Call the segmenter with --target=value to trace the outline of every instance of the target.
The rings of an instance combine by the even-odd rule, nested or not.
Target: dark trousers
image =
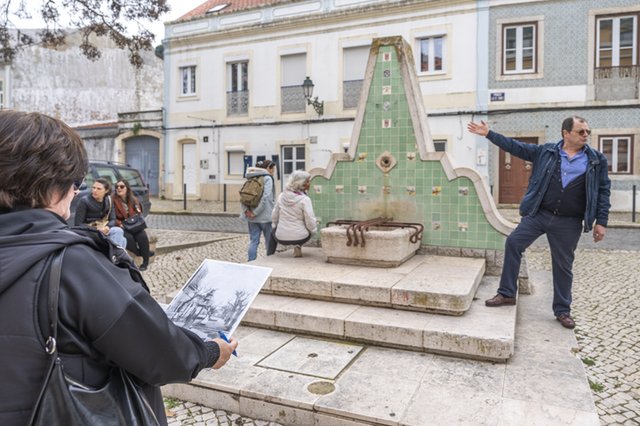
[[[125,231],[124,233],[127,243],[126,249],[143,258],[143,263],[148,263],[149,257],[149,253],[150,249],[148,236],[144,230],[140,230],[138,233],[134,234]]]
[[[514,231],[507,237],[505,246],[504,263],[498,293],[506,297],[515,297],[517,290],[517,279],[519,272],[523,253],[540,235],[546,234],[551,254],[554,295],[553,300],[553,311],[556,316],[565,313],[570,313],[572,281],[573,276],[572,269],[576,248],[582,232],[582,219],[578,218],[557,216],[546,210],[541,209],[535,216],[524,216]]]

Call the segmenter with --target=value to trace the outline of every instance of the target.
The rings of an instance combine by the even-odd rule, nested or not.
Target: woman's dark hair
[[[28,113],[10,110],[0,111],[0,209],[12,209],[18,206],[33,208],[46,208],[62,199],[70,189],[73,183],[82,181],[88,169],[88,161],[83,141],[77,133],[61,121],[40,113]],[[58,200],[53,200],[54,194],[58,194]]]
[[[118,186],[118,184],[122,183],[125,187],[127,191],[126,194],[124,201],[127,205],[132,204],[136,205],[137,199],[133,193],[133,192],[128,181],[123,179],[117,180],[115,186]]]
[[[96,178],[95,182],[102,184],[105,189],[105,193],[106,195],[110,195],[111,193],[111,181],[107,179],[102,177],[97,179]]]

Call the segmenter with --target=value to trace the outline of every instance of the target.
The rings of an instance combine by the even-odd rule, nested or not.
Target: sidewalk
[[[240,206],[239,202],[227,202],[227,206],[221,201],[187,200],[186,210],[183,200],[170,200],[155,198],[151,199],[152,204],[151,213],[156,214],[202,214],[213,215],[236,216],[240,213]],[[636,212],[636,223],[632,222],[632,216],[631,212],[610,212],[609,217],[609,227],[616,228],[640,228],[640,212]],[[517,208],[499,208],[498,211],[507,219],[513,222],[519,222],[519,213]]]
[[[226,207],[223,201],[220,201],[187,200],[186,210],[184,207],[184,200],[171,200],[156,198],[151,198],[151,214],[201,214],[238,216],[241,210],[239,202],[233,201],[228,201]]]

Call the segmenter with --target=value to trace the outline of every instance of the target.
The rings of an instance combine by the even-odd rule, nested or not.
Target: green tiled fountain
[[[512,230],[512,225],[499,215],[484,178],[475,170],[468,168],[454,168],[447,153],[435,152],[428,128],[426,114],[410,47],[401,37],[374,39],[370,54],[348,153],[334,153],[326,169],[311,169],[312,179],[310,194],[321,228],[337,220],[366,220],[379,217],[392,218],[394,222],[410,222],[424,225],[422,251],[428,253],[482,257],[493,263],[495,252],[503,249],[505,236]]]

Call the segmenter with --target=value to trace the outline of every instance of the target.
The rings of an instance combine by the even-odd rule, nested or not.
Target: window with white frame
[[[287,146],[282,146],[281,150],[283,171],[283,180],[287,180],[285,179],[296,170],[306,170],[305,149],[305,145],[285,145]]]
[[[516,74],[535,73],[537,64],[537,23],[524,23],[515,25],[509,24],[503,25],[502,30],[502,70],[503,74]]]
[[[196,65],[190,66],[180,67],[181,89],[181,93],[183,96],[192,95],[196,94]]]
[[[597,32],[596,67],[603,68],[638,65],[638,14],[634,15],[610,16],[597,18]]]
[[[363,82],[370,50],[370,45],[363,46],[344,48],[343,53],[344,60],[343,63],[343,108],[348,109],[357,107],[360,97]]]
[[[249,93],[248,88],[248,61],[227,63],[227,115],[243,115],[247,114],[248,110]]]
[[[632,170],[632,158],[633,137],[629,135],[625,135],[621,136],[601,136],[599,139],[599,149],[604,154],[607,159],[608,165],[608,171],[611,173],[630,174]]]
[[[242,175],[244,172],[244,159],[245,151],[227,151],[227,169],[228,175]]]
[[[418,63],[418,72],[423,73],[437,73],[445,71],[445,65],[444,56],[446,39],[444,35],[438,35],[418,39],[419,55],[420,55]]]

